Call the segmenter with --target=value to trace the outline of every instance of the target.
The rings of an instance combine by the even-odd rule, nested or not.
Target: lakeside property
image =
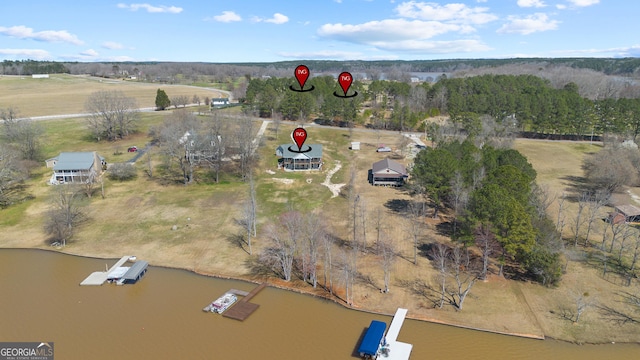
[[[260,127],[267,129],[256,152],[258,156],[253,175],[258,206],[258,236],[252,239],[252,252],[246,244],[246,230],[240,225],[249,195],[249,184],[241,181],[237,173],[224,171],[218,184],[207,171],[196,172],[196,181],[184,187],[169,170],[157,148],[150,147],[150,156],[134,163],[137,179],[130,181],[116,181],[104,177],[104,198],[97,193],[82,202],[88,221],[79,227],[73,241],[60,250],[67,253],[104,258],[120,257],[122,253],[134,253],[155,265],[181,268],[205,274],[264,282],[280,287],[327,297],[356,309],[389,314],[400,304],[409,309],[409,317],[508,334],[555,338],[579,343],[637,342],[638,325],[633,323],[618,325],[603,318],[595,307],[587,308],[578,324],[570,320],[576,305],[572,294],[585,294],[603,304],[616,305],[621,292],[636,288],[626,288],[614,274],[604,278],[594,266],[588,250],[576,249],[566,261],[566,272],[559,288],[546,288],[541,285],[498,277],[495,263],[486,282],[476,282],[462,311],[456,311],[451,305],[438,309],[428,291],[438,273],[426,253],[430,244],[451,242],[441,228],[448,222],[446,211],[437,219],[425,218],[426,229],[418,238],[418,253],[414,264],[414,245],[405,232],[407,224],[403,207],[413,198],[404,188],[372,187],[368,181],[368,169],[391,154],[375,152],[379,145],[384,144],[404,167],[411,164],[413,144],[399,133],[358,128],[350,130],[306,124],[310,142],[322,144],[324,167],[314,172],[286,172],[277,168],[278,160],[272,149],[289,142],[289,133],[297,124],[283,121],[277,133],[274,124],[253,118],[252,139]],[[303,213],[322,212],[325,222],[331,225],[335,242],[330,248],[335,266],[331,272],[327,265],[318,263],[318,287],[314,288],[297,272],[291,281],[280,280],[277,273],[260,261],[260,253],[270,246],[265,229],[292,207]],[[149,130],[165,121],[173,112],[158,112],[141,115],[138,132],[123,140],[97,142],[91,139],[84,118],[52,120],[41,123],[46,127],[44,152],[48,158],[66,150],[95,151],[105,156],[107,163],[129,162],[135,155],[122,151],[135,143],[142,149],[150,141]],[[29,196],[22,202],[1,210],[0,225],[4,235],[0,247],[50,248],[43,230],[52,187],[46,183],[51,174],[43,166],[32,169],[33,178],[26,183]],[[557,195],[571,188],[570,179],[582,176],[581,161],[589,153],[601,149],[598,144],[517,140],[514,147],[524,153],[538,172],[538,181]],[[397,240],[396,260],[391,267],[389,292],[382,292],[385,276],[380,257],[375,251],[379,228]],[[359,238],[364,248],[357,253],[357,274],[348,301],[345,291],[346,280],[341,270],[352,252],[345,251],[352,237]],[[224,113],[227,123],[237,124],[242,115],[236,110]],[[357,192],[359,212],[352,218],[351,188]],[[353,177],[355,186],[327,188],[323,183],[348,184]],[[364,232],[353,235],[351,226],[355,223]],[[359,151],[348,150],[353,141],[361,144]],[[577,204],[568,202],[567,207],[574,215]],[[556,202],[549,210],[552,217],[557,216]],[[199,121],[210,121],[209,116],[199,116]]]

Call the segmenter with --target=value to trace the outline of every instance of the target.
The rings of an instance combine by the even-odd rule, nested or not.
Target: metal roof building
[[[321,170],[322,164],[323,148],[321,144],[311,144],[302,146],[301,152],[298,151],[298,146],[295,144],[282,144],[276,150],[276,155],[280,157],[278,164],[278,167],[289,171],[310,170]]]
[[[148,262],[141,260],[136,261],[122,277],[124,283],[134,283],[142,277],[146,271],[148,267]]]

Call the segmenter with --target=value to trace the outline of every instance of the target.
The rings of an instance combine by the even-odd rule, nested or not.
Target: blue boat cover
[[[386,323],[379,321],[373,320],[370,325],[362,341],[358,350],[361,356],[365,355],[369,355],[373,356],[377,354],[378,349],[386,328]]]

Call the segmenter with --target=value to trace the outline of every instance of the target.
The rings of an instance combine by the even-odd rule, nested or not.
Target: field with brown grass
[[[170,98],[183,95],[191,100],[194,95],[198,95],[204,103],[204,98],[227,97],[224,93],[207,88],[191,86],[148,83],[74,75],[55,74],[45,79],[34,79],[29,76],[12,76],[4,75],[0,76],[0,109],[12,107],[18,109],[20,117],[30,117],[69,114],[86,113],[85,104],[88,97],[94,92],[115,90],[122,91],[125,95],[136,99],[140,108],[154,107],[157,89],[163,89]]]
[[[232,175],[224,175],[220,184],[202,180],[188,186],[164,181],[156,174],[153,178],[146,176],[144,160],[137,163],[138,179],[126,182],[105,181],[105,199],[98,194],[87,200],[86,209],[90,220],[80,228],[75,239],[64,248],[55,249],[48,245],[43,230],[43,218],[51,188],[46,182],[50,174],[43,166],[36,170],[27,190],[35,198],[0,211],[1,247],[42,248],[88,256],[115,258],[129,252],[156,265],[183,268],[210,275],[255,280],[266,280],[278,285],[326,296],[325,290],[315,290],[299,280],[286,283],[273,277],[268,278],[256,265],[257,254],[267,245],[262,229],[290,207],[303,211],[320,209],[328,220],[332,233],[347,242],[350,238],[350,206],[343,186],[341,195],[334,197],[324,183],[328,172],[340,164],[342,168],[329,179],[332,184],[348,184],[351,171],[355,171],[355,190],[366,207],[367,249],[358,256],[359,279],[354,288],[354,308],[392,314],[398,306],[409,308],[409,317],[499,332],[536,337],[550,337],[575,342],[637,342],[640,327],[632,324],[618,326],[604,320],[595,307],[589,308],[577,324],[566,318],[575,306],[572,296],[577,292],[586,294],[602,304],[616,305],[619,291],[637,291],[639,285],[635,281],[631,288],[621,286],[615,277],[602,277],[583,253],[567,259],[567,272],[558,288],[547,288],[537,284],[505,279],[493,274],[487,281],[476,283],[461,312],[446,304],[442,310],[434,306],[433,294],[425,288],[434,282],[436,271],[424,253],[419,254],[417,264],[413,264],[413,245],[406,230],[406,218],[394,205],[411,198],[404,188],[372,187],[366,180],[372,163],[389,155],[374,151],[379,143],[390,146],[401,163],[410,165],[405,139],[396,132],[378,132],[356,128],[351,138],[347,129],[328,128],[309,125],[307,143],[321,143],[324,148],[324,166],[320,172],[286,172],[277,169],[275,149],[279,144],[291,142],[289,134],[297,124],[283,121],[276,139],[272,123],[262,139],[254,172],[257,189],[259,219],[258,236],[253,242],[253,255],[249,254],[241,236],[243,232],[237,221],[248,193],[248,185]],[[552,196],[572,192],[575,178],[582,176],[581,163],[585,154],[598,150],[600,146],[582,143],[517,140],[514,147],[526,155],[538,173],[538,183],[547,186]],[[141,147],[149,141],[146,129],[162,121],[167,112],[143,115],[140,132],[124,141],[95,143],[88,135],[82,119],[50,120],[43,122],[47,131],[46,156],[52,156],[61,151],[81,151],[96,150],[111,163],[130,159],[125,147],[135,144]],[[379,259],[372,250],[375,237],[374,217],[380,211],[384,228],[393,235],[399,254],[392,268],[390,293],[381,293],[383,274]],[[439,233],[437,226],[442,219],[426,219],[428,229],[420,239],[420,245],[451,241]],[[336,271],[335,282],[338,296],[344,299],[344,283]],[[360,151],[349,150],[350,141],[361,141]],[[550,217],[557,216],[557,204],[550,208]],[[162,159],[153,152],[153,164],[158,165]],[[568,202],[569,216],[576,203]],[[153,98],[157,86],[151,83]],[[262,122],[256,119],[256,131]],[[322,269],[318,280],[323,284]],[[341,257],[337,248],[334,257]]]

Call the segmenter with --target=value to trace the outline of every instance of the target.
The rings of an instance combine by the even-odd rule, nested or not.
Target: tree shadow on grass
[[[371,287],[376,290],[380,290],[382,289],[378,286],[376,284],[372,277],[369,275],[358,272],[356,276],[357,281],[361,283]]]
[[[250,274],[257,277],[267,278],[276,275],[271,267],[263,262],[257,257],[250,257],[245,261],[245,265],[249,270]]]
[[[565,199],[570,202],[576,202],[580,201],[581,195],[586,192],[595,193],[595,189],[594,185],[590,184],[585,177],[579,176],[571,176],[570,175],[559,178],[563,180],[568,187],[568,191],[565,195]]]
[[[415,295],[419,296],[427,301],[428,306],[421,305],[422,307],[429,308],[434,308],[439,307],[441,296],[440,292],[432,286],[421,279],[415,280],[404,280],[398,282],[399,286],[409,290]]]
[[[409,208],[410,200],[402,199],[392,199],[387,201],[384,205],[386,208],[396,213],[401,214],[405,214],[407,213]]]
[[[248,244],[245,238],[244,234],[229,234],[227,237],[227,241],[228,241],[233,245],[241,249],[247,253],[248,254],[250,253],[246,247]]]
[[[450,238],[452,237],[454,230],[453,222],[451,221],[444,221],[439,223],[435,226],[437,234]],[[459,225],[458,227],[458,233],[459,231]]]

